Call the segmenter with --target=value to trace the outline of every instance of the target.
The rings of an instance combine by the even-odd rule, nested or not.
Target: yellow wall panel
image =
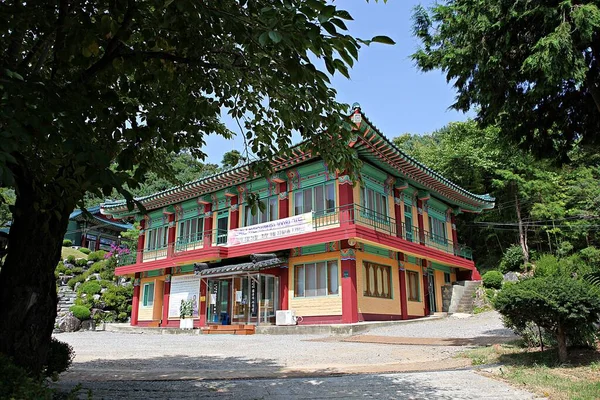
[[[419,297],[420,301],[417,302],[413,301],[407,301],[407,310],[409,315],[414,316],[424,316],[424,306],[423,297],[424,299],[423,282],[421,268],[416,265],[408,263],[404,263],[405,269],[408,271],[413,271],[418,272],[419,276],[418,280],[419,286]],[[406,280],[406,284],[407,296],[408,296],[409,285],[408,276]]]
[[[162,314],[163,293],[164,283],[164,277],[153,277],[149,278],[142,278],[140,282],[140,290],[139,305],[138,320],[142,321],[159,320]],[[154,301],[152,306],[146,307],[143,306],[143,294],[144,284],[150,283],[154,282]]]
[[[401,315],[401,301],[399,283],[399,277],[397,261],[389,258],[357,251],[356,255],[357,281],[358,312],[370,314],[388,314]],[[364,261],[392,267],[391,268],[391,282],[392,298],[388,299],[372,297],[364,295],[364,287],[366,280],[364,274]]]

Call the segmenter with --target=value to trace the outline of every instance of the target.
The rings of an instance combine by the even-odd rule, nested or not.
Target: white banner
[[[200,277],[195,275],[184,275],[182,276],[172,276],[171,281],[168,315],[169,318],[180,318],[180,306],[182,300],[192,300],[193,318],[199,318],[200,292]]]
[[[312,219],[312,212],[307,213],[274,221],[263,223],[241,228],[233,229],[228,232],[228,246],[233,246],[274,239],[306,233],[315,231]]]

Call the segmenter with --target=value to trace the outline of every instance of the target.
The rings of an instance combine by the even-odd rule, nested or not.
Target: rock
[[[81,322],[81,330],[95,330],[96,328],[96,326],[94,320],[90,319]]]
[[[504,275],[504,281],[513,282],[515,282],[519,280],[519,275],[515,272],[509,272],[505,274]]]
[[[106,292],[108,290],[106,288],[102,288],[100,293],[102,294]]]
[[[76,292],[78,288],[81,284],[81,282],[77,282],[74,287],[74,289]]]
[[[93,299],[97,301],[98,300],[99,300],[101,296],[99,295],[101,294],[94,294],[93,297]]]
[[[72,269],[76,266],[72,264],[67,262],[64,262],[63,264],[66,269]]]
[[[74,317],[72,313],[68,313],[63,317],[60,318],[58,322],[58,327],[61,331],[68,332],[74,332],[80,329],[81,325],[81,321],[75,317]]]
[[[95,262],[93,261],[87,261],[87,266],[88,268],[92,266]]]

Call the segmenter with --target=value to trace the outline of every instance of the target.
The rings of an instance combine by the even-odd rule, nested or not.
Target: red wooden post
[[[229,229],[237,229],[239,226],[239,215],[240,211],[239,209],[238,200],[239,196],[235,196],[231,197],[231,210],[229,224]]]
[[[201,279],[200,284],[200,292],[199,311],[199,315],[198,326],[207,326],[207,284],[208,284],[206,280]]]
[[[204,204],[204,247],[208,247],[212,246],[213,238],[213,231],[212,233],[213,225],[212,203]]]
[[[172,268],[165,268],[165,280],[163,294],[162,315],[161,326],[168,326],[168,314],[170,297],[171,277],[172,272]]]
[[[357,287],[356,280],[357,273],[356,270],[356,263],[355,250],[347,245],[347,240],[342,243],[341,257],[342,283],[342,323],[353,323],[358,322]]]
[[[403,265],[405,258],[403,253],[398,253],[399,261],[398,260],[399,267],[399,279],[400,291],[401,313],[401,317],[403,320],[408,318],[407,301],[408,301],[407,296],[406,274],[405,269]]]
[[[134,288],[132,301],[131,324],[132,326],[136,326],[138,323],[139,300],[140,292],[140,273],[135,273],[134,283],[133,281]]]
[[[402,207],[403,203],[401,200],[401,189],[395,188],[394,191],[394,210],[396,225],[396,236],[401,238],[403,237],[402,220]]]
[[[339,203],[340,211],[340,225],[348,225],[354,223],[354,200],[353,183],[349,175],[344,174],[338,176]]]
[[[417,203],[418,219],[417,218],[419,233],[419,241],[421,245],[425,245],[425,233],[424,226],[423,211],[424,201],[420,199],[417,199]]]
[[[288,218],[289,216],[289,194],[287,190],[287,182],[280,182],[279,185],[279,192],[278,215],[279,219]]]
[[[288,310],[288,294],[289,286],[288,288],[289,274],[289,268],[280,268],[280,277],[279,275],[280,283],[280,308],[278,309],[284,310]]]
[[[168,223],[167,246],[167,258],[173,257],[175,248],[176,230],[175,217],[175,213],[168,214]]]
[[[146,220],[142,219],[140,222],[140,234],[138,238],[137,252],[136,257],[136,263],[142,263],[143,261],[143,254],[145,243],[145,228]]]
[[[452,237],[453,245],[456,246],[458,245],[457,232],[455,222],[455,215],[453,212],[451,215],[451,225]]]

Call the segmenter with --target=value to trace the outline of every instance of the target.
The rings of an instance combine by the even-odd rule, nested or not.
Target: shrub
[[[586,282],[563,276],[528,279],[503,288],[494,301],[495,308],[506,318],[507,326],[519,330],[524,330],[529,322],[536,324],[554,335],[558,344],[560,362],[567,362],[567,341],[573,344],[588,344],[593,345],[597,332],[594,324],[600,317],[600,297],[596,288]]]
[[[488,271],[482,276],[483,286],[486,288],[496,289],[500,289],[502,287],[503,279],[503,275],[501,272],[497,271]]]
[[[83,247],[82,247],[78,249],[81,253],[88,255],[91,253],[91,250],[87,248]]]
[[[83,269],[80,267],[74,267],[70,270],[72,271],[70,272],[76,275],[82,274],[83,273]]]
[[[107,287],[107,290],[102,295],[102,301],[104,302],[106,310],[113,310],[117,312],[119,320],[125,321],[131,313],[131,303],[133,295],[133,285],[121,286],[112,284]],[[121,318],[121,313],[125,313],[125,318]]]
[[[45,380],[38,380],[31,378],[25,369],[17,366],[8,358],[0,353],[0,398],[7,399],[52,399],[53,395],[52,390],[47,387]]]
[[[100,284],[96,281],[95,280],[92,280],[82,283],[78,289],[78,293],[84,293],[89,296],[92,296],[100,293],[102,288]]]
[[[91,261],[100,261],[105,259],[105,257],[106,251],[102,250],[98,250],[98,251],[91,252],[88,256],[88,260]]]
[[[77,282],[84,282],[86,279],[86,274],[84,273],[85,274],[77,275],[68,280],[67,285],[72,288],[73,290]]]
[[[87,260],[83,258],[81,258],[76,260],[76,264],[78,267],[82,267],[82,268],[87,266]]]
[[[64,239],[63,242],[62,246],[65,247],[70,247],[74,244],[73,243],[72,241],[68,239]]]
[[[71,255],[70,254],[67,258],[67,262],[70,264],[74,265],[76,264],[76,260],[75,256]]]
[[[55,270],[58,273],[65,273],[66,269],[66,268],[62,262],[59,262]]]
[[[524,256],[521,247],[518,245],[513,245],[507,249],[501,261],[500,266],[500,270],[504,273],[512,271],[519,271],[523,268],[524,262]]]
[[[45,371],[46,376],[56,378],[61,373],[67,370],[71,365],[75,355],[72,347],[68,344],[60,341],[52,337],[47,358],[47,365]]]
[[[106,260],[102,260],[102,261],[95,262],[88,270],[89,273],[99,273],[105,270],[107,266],[107,262]]]
[[[542,254],[539,258],[534,264],[535,265],[534,272],[534,277],[542,277],[551,276],[559,274],[560,269],[558,260],[555,256],[548,254]]]
[[[70,311],[72,312],[75,317],[81,320],[85,320],[89,319],[91,314],[90,309],[84,306],[80,305],[74,305],[70,307]]]
[[[579,253],[584,261],[591,266],[594,272],[600,272],[600,249],[595,247],[591,246],[581,250]]]

